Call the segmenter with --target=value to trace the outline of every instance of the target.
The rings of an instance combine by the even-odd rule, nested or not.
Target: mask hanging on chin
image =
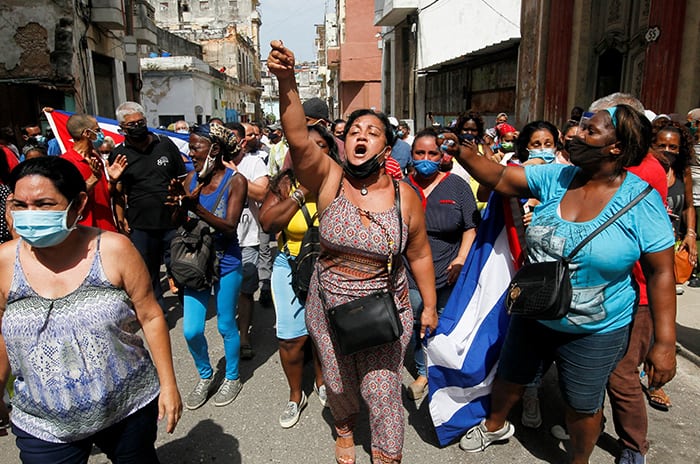
[[[353,165],[346,159],[343,165],[343,170],[347,175],[356,179],[365,179],[378,171],[384,164],[384,159],[380,163],[379,159],[385,152],[388,146],[378,153],[378,154],[359,165]]]
[[[211,156],[211,152],[213,147],[213,143],[209,150],[204,163],[201,169],[197,172],[197,176],[199,180],[204,179],[214,170],[216,163],[216,156]]]
[[[589,164],[595,164],[601,161],[613,159],[615,157],[610,154],[604,154],[601,150],[612,144],[609,144],[598,146],[588,144],[577,137],[574,138],[566,142],[566,150],[569,154],[570,162],[576,166],[581,166]]]
[[[40,210],[32,210],[12,211],[12,215],[14,223],[14,227],[19,236],[28,243],[31,247],[41,248],[50,247],[62,243],[75,228],[79,219],[79,215],[70,227],[67,224],[67,214],[71,207],[72,201],[65,210],[58,211]]]

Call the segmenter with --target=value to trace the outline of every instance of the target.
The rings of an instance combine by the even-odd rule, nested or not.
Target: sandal
[[[668,411],[672,404],[670,397],[664,392],[662,388],[644,388],[648,401],[650,406],[658,410],[663,411]]]
[[[336,439],[335,450],[335,459],[337,464],[355,464],[356,455],[355,454],[355,445],[353,440],[352,445],[348,447],[344,447],[339,444],[340,440],[348,438],[352,440],[353,436],[351,432],[350,434],[344,436],[340,436]]]
[[[422,399],[428,387],[428,382],[426,377],[419,376],[416,380],[407,387],[407,393],[409,398],[416,401]]]

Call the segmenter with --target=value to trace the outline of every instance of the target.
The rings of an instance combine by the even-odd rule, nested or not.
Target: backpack
[[[292,258],[286,243],[286,237],[283,249],[288,259],[292,272],[292,288],[297,298],[302,305],[305,305],[306,300],[312,275],[313,275],[317,259],[321,253],[321,249],[319,235],[319,227],[313,224],[318,214],[310,215],[306,205],[302,205],[301,210],[306,220],[307,226],[307,230],[302,239],[299,253],[295,259]]]
[[[216,257],[213,231],[205,221],[198,219],[190,219],[178,229],[176,235],[171,242],[171,262],[170,271],[173,278],[177,284],[194,290],[201,291],[211,287],[218,279],[218,263]]]
[[[215,237],[215,231],[203,220],[190,217],[184,224],[177,229],[175,237],[171,241],[170,247],[171,251],[170,273],[177,284],[198,291],[206,290],[219,280],[219,255],[216,250]],[[211,213],[216,214],[223,195],[230,187],[232,175],[219,193]]]

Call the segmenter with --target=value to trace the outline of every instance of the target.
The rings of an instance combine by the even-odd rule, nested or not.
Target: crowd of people
[[[576,106],[563,128],[539,119],[516,128],[505,113],[498,114],[491,128],[477,111],[467,111],[446,128],[434,123],[413,132],[410,124],[371,109],[359,109],[334,121],[322,99],[300,100],[294,75],[294,53],[274,40],[267,65],[279,82],[280,122],[269,126],[212,119],[203,124],[174,123],[172,129],[189,140],[172,139],[149,130],[143,106],[125,101],[115,112],[125,142],[115,145],[90,114],[73,114],[65,125],[74,145],[63,153],[33,124],[22,128],[20,151],[7,131],[0,131],[0,256],[0,391],[12,390],[11,410],[0,400],[0,421],[11,424],[22,462],[84,462],[95,444],[114,462],[155,462],[156,420],[166,417],[172,433],[184,408],[197,410],[212,397],[215,407],[231,404],[244,386],[239,378],[239,362],[256,356],[251,331],[255,302],[274,307],[280,360],[290,390],[278,421],[284,429],[297,424],[309,399],[302,387],[306,351],[313,352],[315,396],[334,418],[336,463],[351,464],[357,461],[354,436],[362,399],[368,407],[373,463],[401,463],[404,431],[402,390],[413,400],[423,399],[430,384],[423,347],[437,326],[475,240],[491,191],[517,198],[521,211],[527,262],[538,263],[565,257],[585,238],[638,196],[640,200],[571,258],[572,303],[565,317],[547,321],[512,316],[502,350],[487,417],[464,434],[458,446],[471,453],[513,436],[515,427],[508,419],[512,408],[523,399],[522,426],[541,427],[538,388],[550,365],[556,367],[562,396],[563,432],[571,441],[571,463],[587,463],[601,430],[603,399],[608,394],[623,463],[642,463],[648,451],[646,403],[667,410],[672,401],[661,388],[675,375],[675,298],[682,289],[673,270],[677,250],[694,270],[687,284],[700,287],[697,271],[697,216],[700,205],[699,110],[689,112],[688,124],[650,113],[631,95],[613,94],[590,104],[588,112]],[[395,338],[347,353],[334,315],[363,297],[383,297],[398,325]],[[202,224],[212,236],[213,279],[204,287],[185,286],[171,271],[173,237]],[[183,334],[199,378],[181,401],[173,367],[161,274],[162,265],[183,308]],[[223,340],[225,363],[223,379],[217,386],[204,331],[209,298],[215,299],[217,329]],[[320,252],[303,290],[297,278],[310,231],[317,229]],[[404,387],[401,374],[406,361],[416,380]]]

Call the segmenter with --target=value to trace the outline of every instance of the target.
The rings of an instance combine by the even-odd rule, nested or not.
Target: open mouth
[[[363,144],[359,144],[355,146],[354,153],[359,156],[362,156],[366,154],[367,152],[367,146]]]

